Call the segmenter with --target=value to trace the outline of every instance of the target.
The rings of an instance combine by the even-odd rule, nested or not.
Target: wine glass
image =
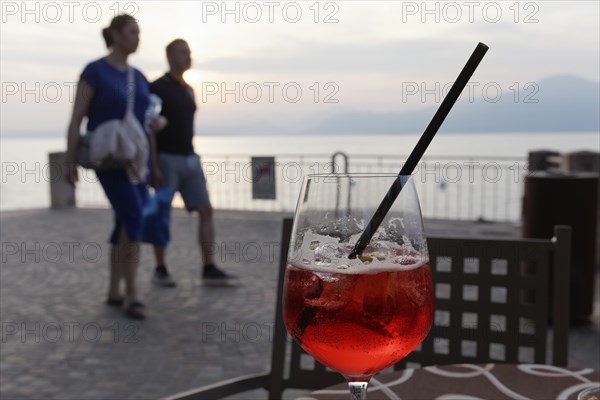
[[[432,283],[427,246],[417,194],[412,177],[387,174],[329,174],[307,176],[304,180],[295,215],[285,275],[283,302],[283,317],[288,332],[309,354],[326,366],[342,374],[348,382],[352,399],[366,399],[366,389],[371,376],[402,359],[424,340],[432,324],[433,312]],[[390,187],[398,179],[403,189],[361,256],[354,259],[348,257],[354,245]]]

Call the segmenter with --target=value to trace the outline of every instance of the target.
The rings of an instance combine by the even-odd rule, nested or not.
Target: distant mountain
[[[217,124],[200,124],[196,134],[200,136],[249,136],[272,135],[281,134],[282,129],[279,127],[269,122],[262,120],[246,120],[233,118],[229,121]]]
[[[600,83],[568,75],[552,77],[526,87],[521,83],[518,95],[515,99],[515,91],[504,87],[502,97],[495,103],[481,97],[472,102],[461,99],[455,105],[442,126],[441,131],[452,132],[545,132],[600,131]],[[333,116],[303,133],[359,134],[412,133],[422,132],[437,109],[438,105],[417,110],[380,113],[372,112],[346,111]]]

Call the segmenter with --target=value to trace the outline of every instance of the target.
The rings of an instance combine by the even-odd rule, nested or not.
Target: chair
[[[501,362],[508,363],[534,363],[567,366],[568,357],[570,241],[570,227],[556,226],[553,240],[529,239],[477,239],[429,237],[428,244],[435,291],[435,322],[428,336],[421,346],[403,360],[394,365],[394,369],[440,364]],[[553,327],[552,331],[551,360],[547,351],[548,337],[548,327],[550,320]]]
[[[435,324],[423,344],[405,359],[394,365],[393,369],[439,364],[501,362],[513,363],[524,362],[547,363],[547,329],[550,318],[553,324],[552,363],[558,366],[567,365],[569,294],[570,227],[555,227],[555,238],[551,240],[529,239],[476,239],[429,237],[428,242],[435,293]],[[313,390],[343,382],[343,378],[314,360],[295,343],[288,340],[282,317],[283,274],[285,267],[292,225],[292,219],[284,219],[283,224],[273,345],[270,371],[228,380],[170,396],[164,400],[215,399],[258,388],[267,389],[269,399],[281,399],[283,391],[291,388]],[[549,308],[549,297],[553,302]]]

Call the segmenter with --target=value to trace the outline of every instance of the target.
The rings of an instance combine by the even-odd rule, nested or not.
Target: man
[[[193,129],[194,115],[197,108],[193,90],[183,79],[183,75],[191,66],[191,51],[186,41],[177,38],[165,48],[170,71],[150,85],[150,91],[162,99],[162,114],[168,121],[168,125],[154,136],[156,147],[158,165],[162,178],[163,184],[171,189],[171,200],[174,192],[179,191],[188,211],[197,211],[199,215],[198,239],[203,261],[202,279],[205,284],[229,284],[233,277],[220,269],[214,264],[211,246],[214,242],[213,210],[209,198],[199,156],[195,154],[192,142],[194,134]],[[153,278],[153,282],[161,286],[174,287],[175,283],[166,267],[166,248],[168,240],[153,244],[157,263]],[[156,235],[168,237],[168,231],[166,235]]]

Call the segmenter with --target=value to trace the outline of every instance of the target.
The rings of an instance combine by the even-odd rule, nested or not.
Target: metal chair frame
[[[500,362],[515,363],[523,362],[550,363],[547,350],[549,321],[552,321],[552,365],[566,366],[568,357],[570,239],[570,227],[557,226],[553,240],[529,239],[486,239],[429,237],[428,242],[435,293],[435,323],[426,340],[410,355],[393,366],[395,370],[411,367],[439,364]],[[292,219],[284,219],[283,223],[275,321],[270,371],[235,378],[170,396],[165,400],[183,400],[216,399],[258,388],[267,389],[269,399],[281,399],[283,391],[290,388],[314,390],[342,382],[344,378],[314,360],[296,343],[289,340],[283,323],[281,298],[283,293],[284,274],[292,226]]]

